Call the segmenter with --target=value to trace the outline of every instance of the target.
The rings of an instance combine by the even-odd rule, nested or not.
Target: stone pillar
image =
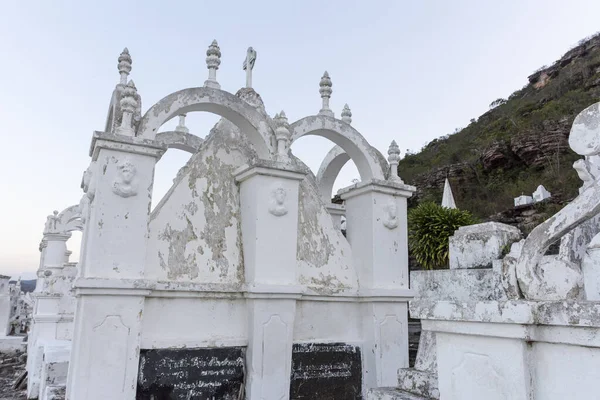
[[[9,288],[10,276],[0,275],[0,336],[8,335],[10,327],[9,324],[10,320],[11,302]]]
[[[342,204],[338,204],[330,203],[325,206],[332,218],[334,226],[337,230],[341,230],[342,224],[342,217],[345,217],[345,206]]]
[[[42,240],[40,268],[38,272],[38,279],[35,292],[32,294],[34,301],[30,331],[28,335],[28,356],[27,365],[28,377],[27,394],[28,398],[36,398],[40,395],[39,391],[41,375],[42,351],[44,344],[56,340],[57,328],[60,321],[60,310],[61,294],[55,285],[61,276],[67,250],[66,242],[71,236],[69,232],[49,231],[48,224]],[[52,225],[50,230],[55,230],[56,225]]]
[[[146,291],[135,289],[135,280],[143,278],[147,241],[147,227],[151,203],[154,166],[166,149],[150,141],[128,136],[95,133],[92,143],[92,160],[97,162],[92,178],[95,191],[84,228],[85,252],[81,256],[81,273],[74,286],[77,299],[71,356],[67,386],[67,398],[72,400],[135,399],[142,317]]]
[[[305,175],[283,163],[261,162],[253,166],[240,168],[236,173],[236,179],[240,185],[241,218],[245,271],[245,280],[247,285],[249,338],[246,360],[247,370],[246,398],[251,400],[272,399],[289,399],[293,330],[297,299],[300,295],[300,288],[296,282],[296,264],[299,184]]]
[[[363,328],[364,344],[362,349],[364,382],[367,388],[397,386],[397,369],[408,366],[408,302],[412,296],[409,286],[408,269],[407,216],[407,200],[416,189],[400,182],[374,181],[360,183],[339,192],[345,202],[346,208],[347,237],[351,246],[364,302],[363,313]]]

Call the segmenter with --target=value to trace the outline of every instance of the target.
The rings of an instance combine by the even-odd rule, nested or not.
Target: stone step
[[[417,370],[413,368],[403,368],[398,371],[398,387],[403,390],[433,399],[438,399],[440,398],[437,375],[429,372]]]
[[[46,387],[44,395],[43,400],[65,400],[65,386],[63,385],[58,385],[54,386],[48,386]]]
[[[396,388],[378,388],[376,389],[370,389],[367,395],[367,400],[432,400],[429,398],[417,395],[404,391],[400,390]]]

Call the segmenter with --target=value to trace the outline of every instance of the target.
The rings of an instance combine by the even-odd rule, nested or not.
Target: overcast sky
[[[258,50],[253,82],[271,116],[284,108],[290,122],[319,111],[319,79],[326,69],[333,80],[332,108],[338,118],[345,102],[353,111],[353,125],[383,153],[394,138],[403,151],[420,149],[426,142],[449,133],[486,111],[491,100],[506,96],[525,85],[527,76],[542,65],[550,64],[581,39],[600,30],[600,2],[596,0],[418,1],[323,1],[115,1],[32,1],[4,0],[0,10],[0,111],[4,152],[0,158],[0,192],[3,215],[0,236],[0,274],[32,276],[39,264],[38,248],[47,214],[78,203],[83,193],[79,187],[82,174],[89,163],[88,150],[93,130],[103,130],[110,96],[119,78],[116,67],[118,54],[127,45],[133,58],[132,76],[142,97],[144,111],[164,96],[183,88],[201,86],[206,78],[205,51],[212,40],[217,38],[223,55],[218,77],[223,89],[235,93],[245,82],[241,67],[248,45]],[[169,151],[157,165],[154,203],[159,200],[190,155],[177,151]],[[307,137],[294,144],[293,151],[315,171],[332,144],[323,138]],[[187,117],[191,132],[204,137],[219,117],[210,114],[197,113]],[[344,170],[336,185],[344,186],[358,175],[352,165]],[[77,258],[79,238],[74,236],[68,243]]]

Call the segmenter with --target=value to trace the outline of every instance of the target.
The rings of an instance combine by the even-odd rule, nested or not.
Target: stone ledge
[[[396,388],[376,388],[374,389],[369,389],[367,395],[367,400],[431,400],[427,398],[400,390]]]
[[[417,293],[416,300],[426,300],[435,301],[441,299],[455,301],[506,300],[506,295],[502,289],[500,275],[491,268],[484,268],[480,269],[456,269],[411,271],[410,276],[411,288]]]
[[[507,324],[540,325],[600,328],[600,302],[578,301],[531,301],[519,300],[497,301],[471,301],[467,302],[449,301],[413,300],[410,304],[410,315],[414,318],[426,320],[502,323]]]
[[[407,392],[438,400],[440,397],[438,386],[438,379],[436,375],[432,373],[424,371],[420,371],[413,368],[401,368],[398,372],[398,376],[399,388]]]

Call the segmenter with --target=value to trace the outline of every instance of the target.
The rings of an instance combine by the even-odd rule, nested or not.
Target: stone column
[[[363,313],[363,328],[364,344],[362,349],[364,382],[367,388],[397,386],[397,369],[408,366],[408,301],[412,296],[409,286],[408,271],[407,218],[407,200],[416,189],[400,182],[380,181],[374,180],[357,184],[340,192],[346,206],[347,237],[351,246],[364,302]]]
[[[95,191],[84,228],[85,250],[81,257],[81,273],[74,286],[77,299],[71,356],[67,386],[67,398],[72,400],[135,399],[142,317],[146,291],[137,289],[135,282],[143,278],[147,241],[147,227],[150,209],[154,169],[165,148],[150,141],[128,136],[95,133],[92,143],[92,160],[96,162],[95,171],[91,176]]]
[[[240,168],[236,173],[236,179],[240,184],[241,221],[248,306],[249,339],[246,359],[247,371],[246,398],[251,400],[272,399],[289,399],[293,330],[297,299],[300,295],[300,288],[296,282],[296,263],[299,183],[304,178],[304,174],[283,163],[261,162],[253,166]]]

